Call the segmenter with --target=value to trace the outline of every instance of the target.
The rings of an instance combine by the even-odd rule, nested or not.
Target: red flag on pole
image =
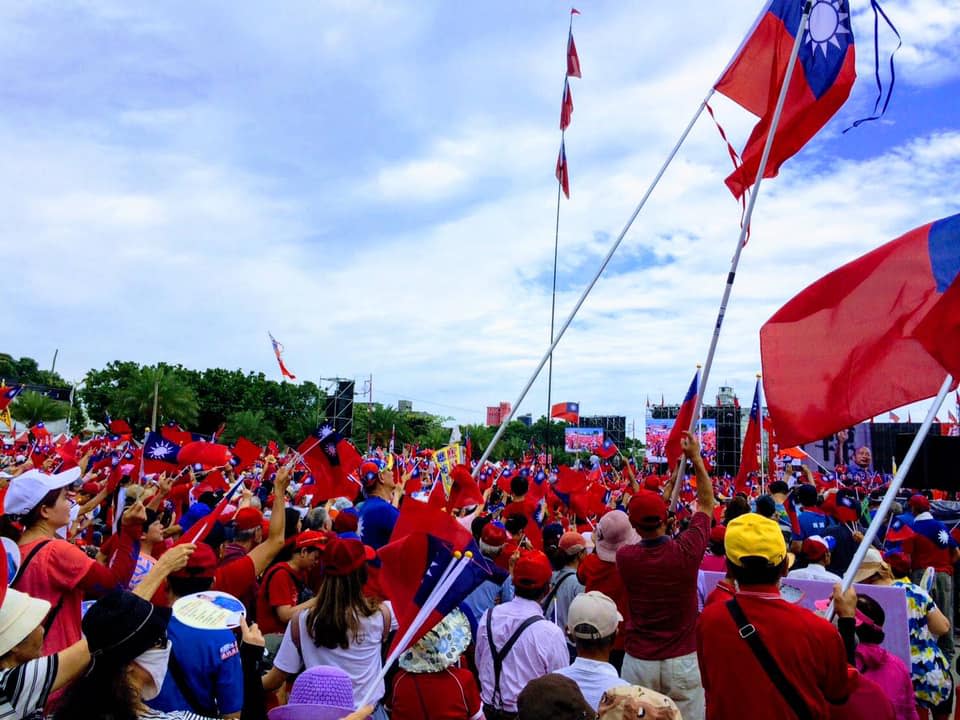
[[[571,91],[568,80],[565,80],[560,119],[560,129],[565,131],[572,121],[572,115],[574,108]]]
[[[666,455],[669,467],[673,468],[682,455],[681,443],[682,433],[688,430],[693,419],[693,412],[697,401],[700,372],[698,368],[687,392],[666,442]]]
[[[562,140],[556,167],[556,177],[565,196],[569,199],[570,195],[568,170],[564,143]]]
[[[573,35],[571,30],[568,37],[567,60],[567,76],[581,78],[581,72],[580,63]]]
[[[747,479],[750,473],[755,473],[759,470],[758,449],[760,441],[760,380],[757,381],[747,427],[744,439],[739,470],[735,480],[735,490],[739,492],[748,492]]]
[[[781,164],[798,152],[832,117],[846,101],[856,78],[854,40],[851,27],[848,0],[836,0],[831,3],[817,3],[816,8],[830,13],[830,18],[812,17],[799,53],[763,177],[776,177]],[[795,0],[770,0],[737,54],[714,88],[759,118],[741,154],[743,164],[725,180],[729,188],[737,199],[755,182],[763,149],[803,12],[803,3]]]
[[[960,318],[960,214],[919,227],[826,275],[794,297],[770,318],[760,331],[765,391],[782,445],[793,446],[821,439],[867,418],[935,395],[948,373],[960,378],[960,349],[951,345],[956,341],[949,329],[936,333],[929,318]]]
[[[281,373],[283,377],[288,378],[295,381],[297,377],[288,370],[282,358],[282,354],[284,349],[282,345],[268,332],[272,345]]]

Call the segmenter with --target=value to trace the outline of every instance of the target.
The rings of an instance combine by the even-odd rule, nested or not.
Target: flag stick
[[[519,407],[583,304],[604,271],[629,230],[675,157],[715,91],[712,86],[702,101],[673,148],[646,190],[644,194],[597,270],[592,279],[583,292],[546,352],[543,356],[513,405],[509,414],[501,423],[480,459],[478,469],[488,458],[505,431],[509,423],[518,411]],[[477,468],[472,472],[475,478],[479,472]]]
[[[786,98],[804,34],[807,28],[813,1],[807,0],[803,12],[785,72],[778,99],[766,138],[757,173],[731,263],[716,322],[704,366],[692,424],[689,429],[692,434],[695,428],[693,424],[698,416],[712,366],[724,318],[731,293],[744,243],[749,230],[752,216]],[[679,482],[673,489],[670,507],[675,507],[679,490]]]
[[[371,684],[368,694],[357,706],[362,706],[370,703],[376,686],[383,680],[390,668],[408,648],[412,639],[450,588],[472,561],[468,555],[464,554],[451,560],[440,580],[428,597],[410,625],[403,634],[393,650],[383,663],[381,669],[375,682]]]
[[[933,423],[934,419],[953,383],[953,376],[948,374],[907,452],[879,507],[865,533],[843,578],[841,589],[845,592],[853,583],[853,579],[887,515],[896,496]]]

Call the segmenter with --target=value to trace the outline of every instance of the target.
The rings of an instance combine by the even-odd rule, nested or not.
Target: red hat
[[[368,459],[361,463],[358,473],[361,483],[364,488],[368,488],[375,484],[380,478],[381,471],[385,466],[378,461]]]
[[[325,532],[313,530],[306,530],[297,535],[295,541],[295,546],[297,550],[306,548],[323,550],[330,540],[330,536]]]
[[[333,521],[332,529],[338,534],[349,532],[356,532],[359,524],[359,520],[357,512],[352,508],[347,508],[339,512]]]
[[[648,475],[644,480],[643,487],[646,489],[657,492],[660,488],[660,480],[658,476],[652,475]]]
[[[884,555],[883,558],[889,565],[895,578],[909,577],[911,572],[911,558],[902,552],[891,552]]]
[[[823,560],[829,550],[827,542],[818,536],[812,536],[803,540],[801,547],[802,554],[811,562],[818,562]]]
[[[928,498],[921,494],[915,494],[909,498],[908,504],[912,511],[916,514],[929,511],[930,509],[930,503]]]
[[[714,543],[720,543],[724,541],[726,533],[726,526],[719,524],[711,528],[709,538],[709,542]]]
[[[233,520],[238,530],[243,531],[252,530],[262,525],[264,518],[261,511],[252,507],[243,507],[238,510]]]
[[[585,550],[587,546],[587,541],[581,533],[573,531],[567,531],[560,538],[558,545],[559,550],[563,552],[567,555],[573,556]]]
[[[186,578],[201,578],[214,579],[217,566],[217,558],[212,548],[204,542],[201,542],[196,544],[196,548],[189,558],[185,567],[175,572],[171,573],[171,577]]]
[[[630,520],[634,527],[644,530],[654,530],[666,521],[668,513],[665,501],[659,494],[642,490],[631,499],[628,508],[628,513]]]
[[[328,540],[324,553],[324,574],[332,576],[346,576],[364,566],[370,558],[368,549],[358,540],[338,538]]]
[[[547,556],[541,551],[534,550],[523,554],[517,561],[513,570],[513,582],[515,586],[528,589],[543,588],[549,583],[553,573],[553,569]]]
[[[490,522],[483,527],[481,534],[481,542],[492,547],[501,547],[506,544],[508,538],[505,528],[498,523]]]

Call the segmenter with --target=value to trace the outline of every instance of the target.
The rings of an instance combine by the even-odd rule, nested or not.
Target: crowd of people
[[[127,456],[134,441],[91,442],[68,463],[60,453],[3,456],[1,528],[9,567],[0,614],[0,718],[147,720],[359,718],[496,720],[804,718],[947,719],[954,709],[953,569],[960,556],[953,531],[932,516],[929,496],[907,493],[858,567],[849,566],[885,490],[818,476],[806,468],[737,494],[710,473],[695,436],[686,433],[681,444],[688,474],[662,476],[625,461],[558,469],[534,457],[460,473],[451,488],[434,473],[429,451],[373,451],[348,470],[355,497],[323,497],[313,468],[298,452],[264,448],[248,461],[151,475]],[[404,625],[382,574],[398,522],[408,502],[438,507],[468,533],[486,573],[390,663],[384,664]],[[198,629],[172,613],[176,600],[212,590],[228,593],[245,606],[239,628]],[[910,663],[883,648],[885,612],[869,591],[872,586],[903,587],[909,630]],[[782,578],[830,581],[832,613],[811,611],[779,591]],[[840,580],[850,569],[860,589],[841,591]],[[723,573],[715,588],[706,593],[708,573]]]

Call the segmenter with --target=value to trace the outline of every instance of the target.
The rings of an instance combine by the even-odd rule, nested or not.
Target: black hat
[[[519,720],[569,720],[596,717],[596,710],[587,703],[578,685],[571,679],[556,673],[551,673],[529,682],[519,695],[517,701]]]
[[[127,664],[157,643],[165,634],[171,614],[170,608],[158,607],[130,592],[114,590],[95,603],[82,619],[82,630],[87,639],[90,651],[95,662],[101,659],[114,665],[122,666]]]

